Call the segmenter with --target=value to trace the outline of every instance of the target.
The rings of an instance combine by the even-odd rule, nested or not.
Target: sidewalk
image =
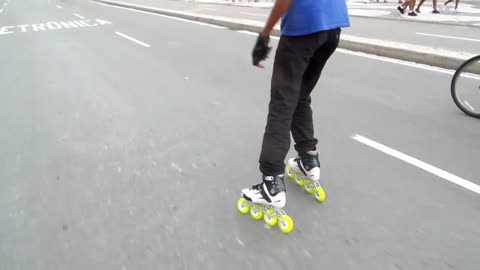
[[[438,9],[442,14],[432,14],[433,7],[431,1],[426,1],[421,8],[421,12],[415,17],[400,14],[397,9],[398,4],[398,0],[387,0],[386,4],[383,0],[378,1],[374,0],[370,0],[370,3],[364,3],[363,0],[347,0],[350,16],[377,18],[400,20],[405,20],[423,22],[432,22],[446,24],[480,27],[480,1],[460,1],[458,12],[454,11],[454,1],[446,6],[443,5],[445,0],[438,1]],[[257,8],[271,8],[274,2],[270,0],[186,0],[192,2],[208,4],[217,4],[237,6]],[[415,3],[418,5],[419,0]]]
[[[269,10],[264,9],[244,7],[228,5],[215,5],[200,3],[196,1],[142,0],[122,0],[122,2],[115,0],[92,0],[97,2],[151,12],[192,20],[224,26],[234,30],[245,30],[255,32],[259,32],[263,27]],[[373,38],[367,35],[349,35],[350,27],[342,35],[341,41],[339,47],[350,50],[357,51],[419,63],[451,69],[455,69],[464,61],[474,55],[474,52],[459,51],[455,50],[404,42],[394,41],[382,38]],[[368,33],[376,33],[371,28],[375,25],[386,29],[381,32],[394,32],[392,26],[408,29],[398,21],[384,20],[392,25],[378,24],[372,24],[371,19],[367,18],[352,18],[352,24],[353,25],[362,25],[353,21],[354,20],[363,20],[363,24],[368,23],[362,29]],[[273,34],[278,36],[280,33],[278,24]],[[460,26],[447,26],[453,28],[452,32],[456,32]],[[432,24],[419,23],[423,26],[426,25],[432,28]],[[464,47],[452,44],[451,48]],[[475,27],[474,30],[478,31],[479,27]],[[474,32],[473,35],[475,35],[480,32]],[[471,46],[476,48],[478,44]],[[414,36],[413,39],[418,38]]]

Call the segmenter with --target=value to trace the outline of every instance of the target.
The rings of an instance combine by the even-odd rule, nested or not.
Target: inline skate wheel
[[[277,219],[274,211],[270,209],[268,209],[264,215],[264,221],[267,225],[271,226],[275,226],[277,223]]]
[[[314,195],[317,201],[322,202],[325,200],[326,196],[325,192],[324,191],[321,187],[317,186],[315,190],[315,194]]]
[[[283,215],[285,216],[282,216],[278,223],[279,228],[282,232],[287,234],[291,232],[293,229],[294,225],[293,220],[287,215]]]
[[[289,178],[293,180],[295,179],[295,174],[292,169],[291,166],[287,165],[286,168],[286,172]]]
[[[301,187],[304,186],[304,181],[303,179],[299,179],[297,175],[295,175],[295,181],[297,184],[297,185]]]
[[[312,194],[314,192],[314,188],[312,184],[310,183],[312,182],[308,182],[306,183],[305,183],[304,187],[307,192],[307,193]]]
[[[240,213],[245,214],[249,212],[250,208],[246,199],[242,197],[242,198],[239,199],[237,203],[237,209],[238,209]]]
[[[253,219],[258,220],[262,218],[263,214],[262,210],[258,207],[254,205],[253,204],[250,208],[250,215],[251,215]]]

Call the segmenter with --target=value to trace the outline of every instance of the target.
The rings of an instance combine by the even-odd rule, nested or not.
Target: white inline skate
[[[290,233],[294,226],[293,221],[285,212],[283,209],[286,202],[286,191],[282,174],[275,176],[264,176],[262,183],[253,186],[242,190],[242,198],[239,199],[237,203],[237,207],[241,214],[245,214],[249,212],[252,217],[257,220],[264,218],[264,222],[270,226],[275,226],[278,222],[279,229],[284,233]]]
[[[289,159],[286,168],[286,172],[290,179],[295,181],[298,186],[303,186],[308,193],[311,194],[313,193],[316,200],[322,202],[325,200],[326,196],[325,192],[321,186],[319,182],[320,176],[320,164],[317,151],[310,151],[306,153],[298,156],[298,157]]]

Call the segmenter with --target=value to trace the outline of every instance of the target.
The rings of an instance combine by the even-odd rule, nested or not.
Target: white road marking
[[[62,9],[62,7],[58,5],[56,7],[60,9]]]
[[[256,36],[258,35],[258,33],[250,32],[252,31],[243,30],[239,30],[236,32],[249,35]]]
[[[380,56],[365,53],[357,52],[339,48],[336,51],[347,54],[352,55],[368,58],[385,62],[388,62],[402,65],[421,69],[433,71],[446,74],[453,75],[455,71],[451,70],[437,67],[411,62]]]
[[[269,15],[255,13],[243,12],[239,12],[242,14],[256,16],[266,17]]]
[[[226,27],[216,25],[212,24],[195,21],[185,19],[181,18],[164,15],[161,14],[144,11],[138,10],[132,8],[128,8],[116,6],[114,6],[102,3],[90,1],[92,3],[98,4],[99,5],[103,5],[111,8],[115,8],[127,10],[134,12],[140,13],[167,18],[185,22],[193,23],[194,24],[206,26],[219,29],[226,29]]]
[[[152,47],[148,44],[133,38],[125,34],[119,32],[115,32],[116,34],[125,38],[129,40],[145,47]]]
[[[73,13],[73,15],[81,19],[85,19],[86,18],[82,16],[75,13]]]
[[[3,11],[3,9],[0,9],[0,13],[4,12]]]
[[[237,32],[244,34],[255,36],[258,36],[258,33],[253,32],[245,30],[238,30]],[[279,40],[280,38],[276,36],[270,36],[270,39],[275,40]]]
[[[245,247],[245,245],[239,238],[235,239],[237,240],[238,244],[242,246],[243,247]]]
[[[96,19],[97,22],[102,25],[109,24],[113,24],[111,22],[104,20],[100,19]]]
[[[9,34],[13,34],[14,32],[9,30],[9,28],[13,28],[15,26],[2,26],[4,27],[0,27],[0,35]]]
[[[187,22],[199,25],[206,26],[219,29],[225,29],[226,27],[216,25],[202,22],[194,21],[186,19],[174,17],[168,16],[167,15],[155,14],[149,13],[149,14],[158,16],[166,18],[173,19],[180,21]],[[149,12],[144,12],[147,13]]]
[[[351,137],[357,141],[369,146],[384,153],[410,164],[426,171],[437,176],[478,194],[480,194],[480,186],[469,181],[438,168],[417,159],[400,152],[389,147],[379,143],[357,134]]]
[[[435,37],[450,39],[463,40],[467,41],[480,42],[480,39],[467,38],[463,37],[459,37],[443,35],[434,34],[424,33],[420,33],[418,32],[415,34],[419,35]]]
[[[183,12],[196,12],[206,10],[212,11],[216,11],[216,9],[212,8],[195,8],[197,9],[186,10]]]
[[[112,24],[112,23],[104,20],[98,19],[92,20],[82,20],[62,22],[54,22],[52,21],[44,23],[28,25],[4,26],[0,26],[0,35],[9,34],[20,32],[24,33],[27,32],[35,32],[51,30],[68,29],[73,28],[92,27],[101,25]]]

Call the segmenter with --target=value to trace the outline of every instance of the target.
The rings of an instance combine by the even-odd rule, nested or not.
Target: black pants
[[[315,149],[318,141],[314,136],[314,129],[310,104],[311,100],[310,94],[319,80],[322,70],[329,58],[338,47],[341,29],[335,29],[302,36],[281,36],[276,52],[271,83],[271,95],[267,123],[265,129],[259,162],[262,175],[274,175],[283,174],[285,169],[285,159],[290,147],[290,131],[294,139],[296,152],[303,153]]]

